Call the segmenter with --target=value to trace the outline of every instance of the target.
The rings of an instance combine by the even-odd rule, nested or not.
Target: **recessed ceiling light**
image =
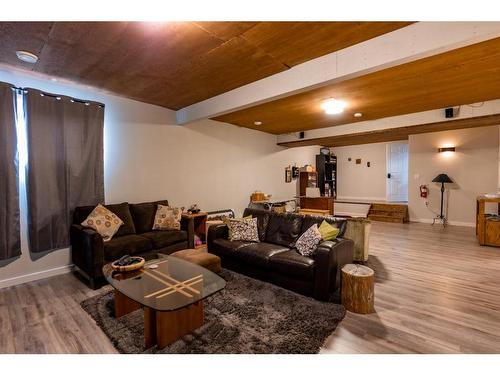
[[[343,101],[335,99],[328,99],[321,104],[321,108],[325,111],[326,114],[337,114],[342,113],[347,106],[347,103]]]
[[[354,112],[354,117],[358,118],[363,116],[363,114],[359,112],[355,113]]]
[[[262,125],[262,121],[256,121],[255,120],[254,125],[258,126]]]
[[[38,61],[38,56],[35,55],[35,54],[25,51],[23,51],[19,50],[21,51],[16,51],[17,58],[25,62],[34,64],[35,63]]]

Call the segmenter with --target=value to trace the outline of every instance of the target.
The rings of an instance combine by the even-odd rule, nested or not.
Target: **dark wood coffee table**
[[[212,272],[202,267],[179,258],[163,255],[159,258],[145,263],[144,269],[125,273],[119,273],[113,270],[110,264],[104,265],[103,270],[104,275],[114,289],[115,317],[118,318],[143,307],[144,311],[144,325],[145,347],[148,348],[156,344],[161,349],[204,324],[204,317],[203,300],[209,296],[223,289],[226,284],[224,279]],[[157,268],[148,268],[155,264]]]

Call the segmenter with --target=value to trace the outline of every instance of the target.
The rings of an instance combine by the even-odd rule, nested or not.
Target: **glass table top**
[[[147,262],[142,269],[130,272],[117,272],[112,269],[111,264],[106,264],[103,268],[103,273],[108,282],[118,291],[135,301],[143,305],[159,311],[169,311],[176,310],[197,302],[223,289],[226,284],[225,280],[216,274],[202,267],[192,263],[175,257],[159,254],[159,258]],[[156,268],[149,267],[156,264]]]

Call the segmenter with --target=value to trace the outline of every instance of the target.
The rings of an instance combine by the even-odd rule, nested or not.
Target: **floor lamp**
[[[439,174],[439,175],[435,177],[432,181],[432,182],[441,183],[441,196],[440,211],[440,215],[434,218],[433,221],[432,225],[434,225],[436,221],[438,221],[444,226],[446,226],[447,222],[447,220],[443,213],[444,203],[444,199],[445,183],[453,183],[453,182],[448,175],[444,174]]]

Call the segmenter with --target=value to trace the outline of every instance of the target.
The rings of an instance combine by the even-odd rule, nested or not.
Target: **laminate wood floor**
[[[349,313],[326,343],[324,353],[500,353],[500,248],[482,247],[477,244],[474,228],[432,226],[428,224],[397,224],[373,222],[370,240],[370,257],[368,265],[375,270],[375,313],[366,315]]]
[[[473,228],[451,227],[443,229],[425,224],[395,224],[373,222],[369,265],[375,270],[375,313],[367,315],[349,313],[326,343],[322,353],[500,353],[500,248],[480,247],[476,242]],[[100,292],[90,290],[71,273],[0,290],[0,353],[115,353],[116,351],[105,335],[79,306],[79,302]]]

